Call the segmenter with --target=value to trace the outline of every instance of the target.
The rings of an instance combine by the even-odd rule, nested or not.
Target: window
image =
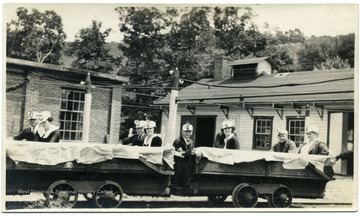
[[[295,142],[297,147],[298,147],[303,143],[304,143],[305,125],[305,119],[293,118],[288,118],[288,125],[289,139],[290,139]]]
[[[244,65],[234,65],[233,67],[233,71],[234,75],[233,76],[234,80],[249,79],[255,79],[256,77],[256,70],[257,64],[248,64]]]
[[[254,122],[254,149],[265,150],[269,150],[271,146],[272,130],[272,124],[273,118],[271,117],[255,117]]]
[[[85,99],[85,95],[84,91],[79,90],[67,89],[61,89],[61,99],[60,116],[59,120],[60,126],[61,140],[82,140],[83,121],[84,103]]]

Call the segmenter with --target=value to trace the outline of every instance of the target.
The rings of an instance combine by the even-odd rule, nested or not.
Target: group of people
[[[329,155],[329,150],[325,143],[318,139],[319,133],[319,129],[314,126],[310,126],[305,133],[306,133],[308,140],[298,150],[295,143],[295,142],[289,139],[288,132],[287,130],[283,129],[278,130],[278,142],[269,150],[274,152],[293,153],[306,154],[325,155]],[[162,140],[160,136],[154,133],[154,129],[156,128],[156,123],[153,121],[148,121],[136,120],[135,123],[136,134],[129,137],[123,140],[121,144],[127,144],[139,146],[162,146]],[[240,149],[240,145],[235,131],[235,124],[233,120],[225,119],[222,123],[220,132],[216,134],[214,148],[233,149]],[[194,142],[191,138],[193,131],[193,126],[187,122],[182,127],[181,134],[178,138],[174,140],[173,145],[176,151],[181,152],[185,155],[189,155],[194,146]]]
[[[276,132],[278,132],[277,136],[279,141],[275,145],[271,146],[273,147],[269,150],[274,152],[293,153],[308,154],[323,155],[329,155],[329,150],[326,144],[318,139],[319,133],[319,129],[315,126],[310,126],[305,133],[306,133],[309,142],[305,142],[298,150],[295,143],[295,142],[290,139],[289,140],[288,131],[284,129],[281,129]],[[239,141],[238,141],[236,133],[234,132],[235,128],[233,120],[225,119],[222,124],[221,131],[218,133],[216,135],[215,141],[213,146],[216,148],[233,149],[240,149]]]
[[[308,142],[306,142],[302,145],[300,146],[299,150],[297,150],[295,142],[289,139],[288,135],[288,131],[284,129],[278,130],[278,137],[279,141],[270,149],[270,151],[288,153],[310,154],[315,155],[329,155],[329,150],[327,146],[323,141],[319,140],[319,131],[318,127],[314,126],[310,126],[305,132],[306,135],[308,139]]]
[[[162,140],[160,135],[153,132],[156,127],[156,123],[153,121],[134,120],[136,134],[130,136],[124,139],[120,142],[121,144],[137,146],[146,146],[153,147],[162,146]],[[217,134],[216,138],[217,142],[216,147],[227,149],[240,149],[239,142],[234,131],[235,130],[234,121],[226,119],[222,124],[221,133]],[[173,141],[173,146],[176,152],[180,152],[182,156],[189,156],[194,147],[194,142],[191,137],[193,133],[193,126],[188,122],[182,125],[181,135]]]
[[[135,126],[136,134],[130,136],[119,142],[122,144],[127,145],[138,146],[157,147],[161,147],[162,145],[162,139],[160,135],[155,133],[156,126],[156,122],[148,120],[144,121],[145,120],[135,120],[135,123],[134,121]]]
[[[14,140],[21,140],[45,142],[59,142],[60,138],[60,132],[59,127],[52,124],[53,118],[49,111],[44,111],[40,112],[30,111],[28,114],[28,118],[30,126],[21,131],[18,135],[14,136]],[[319,140],[319,129],[315,126],[311,126],[305,131],[309,142],[306,142],[297,149],[295,142],[289,139],[288,131],[284,129],[278,130],[278,142],[269,150],[275,152],[307,154],[320,155],[329,155],[329,150],[326,144]],[[156,126],[156,122],[148,120],[135,120],[134,124],[135,124],[136,133],[133,135],[120,141],[120,143],[127,145],[153,147],[162,147],[162,139],[160,135],[155,133]],[[220,132],[216,134],[214,145],[215,148],[232,149],[240,149],[240,145],[235,132],[235,125],[233,120],[225,119],[222,123]],[[181,152],[185,156],[190,155],[195,145],[191,137],[193,133],[193,126],[188,122],[182,125],[181,135],[173,141],[173,146],[177,152]],[[336,159],[346,159],[348,158],[340,154]]]
[[[145,120],[136,120],[134,121],[136,133],[122,140],[120,140],[120,144],[127,145],[135,146],[156,147],[162,147],[162,139],[160,135],[155,133],[156,127],[156,122],[149,120],[143,121]],[[191,138],[193,131],[193,126],[189,123],[187,123],[182,126],[181,136],[174,140],[173,145],[176,151],[180,152],[184,155],[189,155],[194,147],[194,142]]]
[[[28,122],[29,120],[30,127],[26,128],[23,130],[17,135],[12,138],[15,140],[25,140],[29,141],[48,142],[59,142],[60,138],[60,132],[59,127],[52,124],[53,120],[53,118],[50,112],[48,111],[44,111],[40,112],[30,111],[28,114]]]

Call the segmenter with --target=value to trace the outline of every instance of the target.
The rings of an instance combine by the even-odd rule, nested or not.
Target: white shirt
[[[311,141],[307,143],[306,143],[301,147],[301,151],[300,154],[308,154],[311,149],[312,149],[313,145],[318,139],[316,139]]]

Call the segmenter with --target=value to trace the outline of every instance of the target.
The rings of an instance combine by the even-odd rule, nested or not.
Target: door
[[[331,152],[337,155],[342,152],[350,151],[354,151],[354,112],[349,112],[347,113],[330,113],[329,124],[329,148]],[[335,173],[345,175],[353,175],[353,160],[340,160],[333,166]]]
[[[212,147],[214,142],[215,130],[216,116],[181,116],[181,120],[180,135],[181,133],[181,127],[187,122],[188,122],[193,125],[193,134],[191,138],[195,141],[195,147],[205,146],[206,147]]]

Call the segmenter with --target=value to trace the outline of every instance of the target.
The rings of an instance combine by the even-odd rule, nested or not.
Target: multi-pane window
[[[304,143],[305,125],[305,119],[288,119],[288,123],[289,139],[290,139],[295,142],[297,147],[298,147],[303,143]]]
[[[273,119],[270,117],[256,117],[254,121],[254,148],[257,149],[263,149],[265,150],[270,149],[271,145],[272,131],[272,123]]]
[[[256,70],[257,64],[252,64],[248,65],[249,64],[245,65],[234,65],[233,68],[233,77],[235,80],[242,79],[252,79],[256,78]]]
[[[64,89],[64,87],[61,91],[61,99],[60,116],[59,120],[60,126],[61,140],[82,140],[83,121],[84,103],[85,99],[85,95],[84,91],[71,89]]]

